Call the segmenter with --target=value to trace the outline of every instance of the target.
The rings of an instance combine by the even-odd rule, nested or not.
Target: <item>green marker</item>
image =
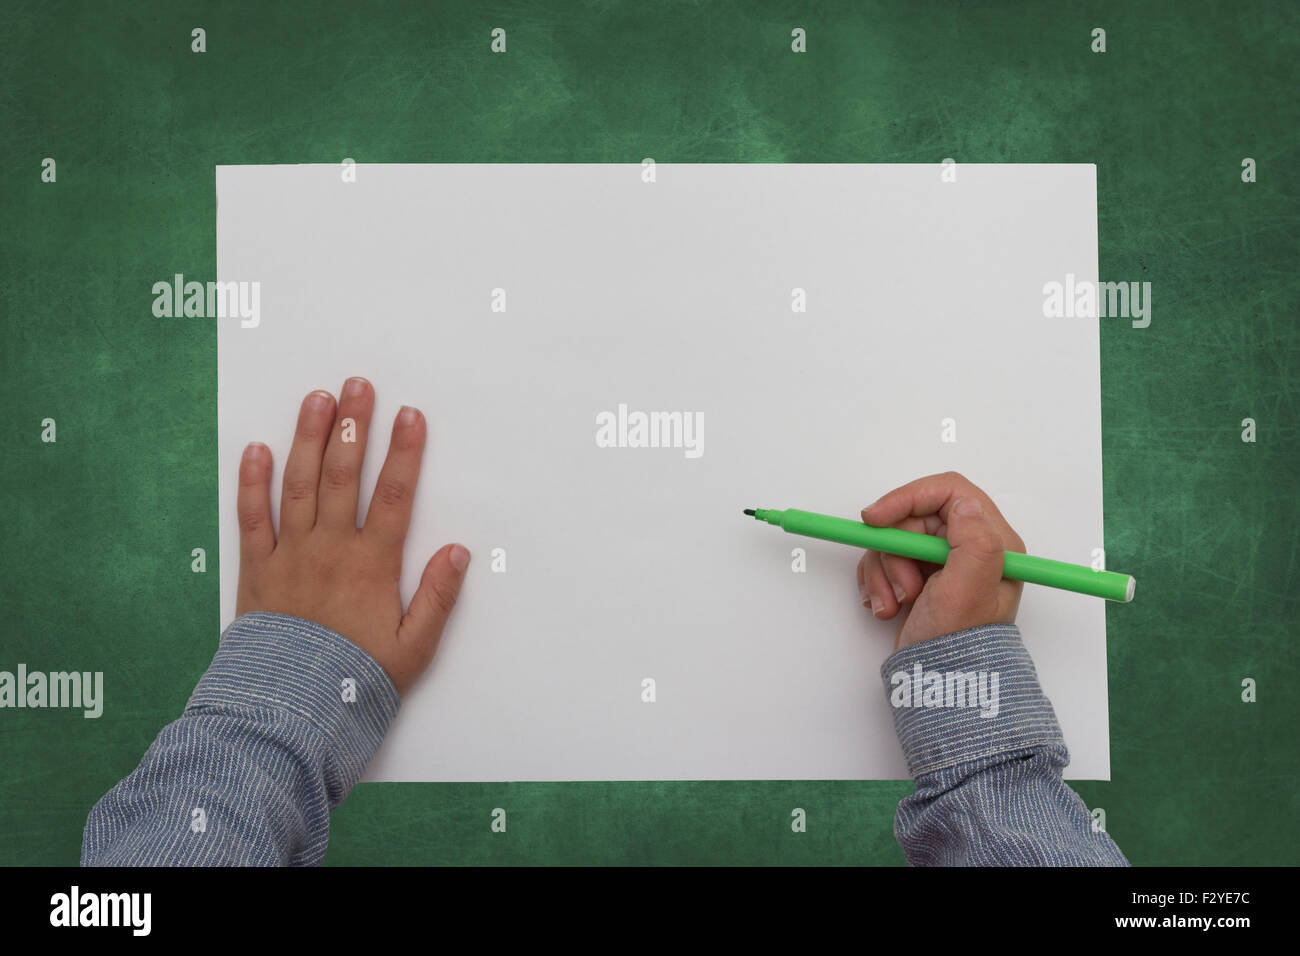
[[[945,564],[950,551],[949,543],[940,537],[897,529],[870,526],[858,521],[793,509],[777,510],[745,509],[744,513],[781,528],[787,532],[902,556],[936,564]],[[1053,587],[1121,602],[1132,601],[1137,581],[1130,575],[1107,571],[1097,571],[1088,567],[1007,551],[1004,555],[1003,578]]]

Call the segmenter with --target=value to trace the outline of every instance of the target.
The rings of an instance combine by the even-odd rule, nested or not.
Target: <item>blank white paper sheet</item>
[[[430,436],[405,555],[403,598],[408,601],[430,554],[454,540],[473,551],[468,577],[432,668],[409,695],[365,779],[383,781],[512,781],[907,778],[879,670],[896,630],[860,607],[853,548],[791,536],[741,515],[743,507],[794,508],[856,517],[864,505],[910,479],[951,469],[964,473],[991,495],[1034,554],[1089,565],[1103,544],[1098,319],[1044,317],[1045,284],[1098,280],[1095,167],[1088,165],[962,165],[948,183],[937,165],[658,165],[652,183],[633,165],[359,165],[350,183],[337,165],[217,167],[217,279],[261,284],[257,325],[218,319],[221,627],[233,620],[238,570],[237,467],[245,443],[264,440],[274,452],[273,511],[301,397],[363,374],[378,393],[359,516],[363,518],[398,407],[411,403],[426,413]],[[1070,778],[1109,779],[1104,601],[1026,585],[1018,622],[1071,750]],[[655,448],[618,429],[598,443],[600,415],[666,412],[703,426],[688,438],[665,428]]]

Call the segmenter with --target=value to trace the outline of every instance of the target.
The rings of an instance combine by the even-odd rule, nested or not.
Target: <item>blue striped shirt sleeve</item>
[[[113,788],[93,809],[85,826],[83,865],[312,865],[321,863],[328,842],[329,814],[357,782],[396,714],[400,701],[384,670],[363,649],[321,625],[288,615],[257,613],[239,617],[224,633],[216,656],[181,717],[162,731],[135,771]],[[1041,692],[1032,663],[1014,625],[993,625],[954,634],[895,652],[882,666],[882,677],[893,702],[895,726],[917,790],[900,804],[894,829],[910,863],[922,865],[1127,865],[1108,835],[1093,828],[1091,814],[1061,777],[1069,758],[1050,704]],[[957,694],[924,679],[926,674],[980,674],[986,677],[985,694],[966,684],[973,706],[945,706]],[[997,673],[996,694],[987,678]]]
[[[323,860],[328,840],[330,811],[342,801],[361,776],[397,713],[400,699],[389,677],[371,656],[343,636],[314,622],[283,614],[253,613],[238,617],[223,634],[213,662],[200,681],[180,718],[163,729],[136,769],[97,803],[85,824],[82,865],[317,865]]]
[[[1070,758],[1053,709],[1041,688],[1031,659],[1015,624],[994,624],[961,631],[895,651],[883,663],[880,674],[891,703],[895,728],[917,789],[900,803],[895,821],[895,834],[912,865],[1043,866],[1127,866],[1128,862],[1108,834],[1094,826],[1088,807],[1065,783],[1062,773]]]

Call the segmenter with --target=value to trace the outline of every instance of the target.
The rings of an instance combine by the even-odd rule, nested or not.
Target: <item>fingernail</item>
[[[410,406],[403,405],[399,411],[397,419],[400,424],[409,426],[417,422],[419,414],[417,410]]]
[[[953,506],[953,511],[960,515],[977,515],[982,514],[982,506],[979,500],[971,497],[964,497],[957,500]]]
[[[327,392],[319,390],[310,394],[307,398],[307,404],[309,408],[314,411],[323,411],[328,407],[333,397]]]
[[[246,447],[243,454],[244,459],[251,462],[261,459],[268,450],[267,446],[260,442],[251,442]]]
[[[884,609],[883,600],[873,596],[871,599],[871,606],[874,615],[879,616]]]
[[[366,379],[359,377],[353,377],[346,381],[343,391],[344,395],[350,397],[357,397],[363,392],[366,384]]]
[[[902,604],[905,597],[905,591],[898,584],[893,584],[893,590],[898,603]]]
[[[470,553],[467,549],[457,543],[452,548],[449,554],[449,560],[453,567],[460,573],[464,572],[470,560]]]

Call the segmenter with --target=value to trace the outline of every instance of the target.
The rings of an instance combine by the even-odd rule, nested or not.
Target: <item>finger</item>
[[[420,584],[399,627],[398,641],[410,651],[415,676],[422,672],[434,655],[449,615],[457,599],[470,557],[469,550],[458,544],[444,546],[430,559],[422,575]]]
[[[957,609],[966,610],[988,609],[996,606],[997,589],[1002,580],[1004,549],[1001,534],[975,496],[964,496],[955,501],[948,515],[948,539],[951,550],[943,571],[935,580],[941,583],[944,605]]]
[[[236,511],[238,518],[241,565],[254,562],[270,554],[276,546],[270,508],[270,480],[272,469],[272,458],[269,448],[262,443],[254,442],[245,447],[239,467]]]
[[[383,551],[394,556],[400,565],[402,547],[410,522],[414,493],[418,479],[427,430],[423,415],[415,408],[403,405],[394,422],[388,454],[379,476],[362,531]]]
[[[345,382],[340,398],[338,414],[325,449],[321,469],[316,524],[321,527],[356,532],[360,476],[374,401],[373,387],[364,378],[354,377]]]
[[[969,496],[980,499],[985,514],[1002,534],[1007,549],[1024,551],[1024,544],[989,495],[964,476],[956,472],[948,472],[916,480],[889,493],[862,511],[864,522],[877,526],[891,526],[902,517],[909,514],[925,517],[927,533],[946,537],[946,521],[949,508],[958,497]]]
[[[918,479],[891,491],[863,510],[863,520],[868,524],[883,527],[892,526],[906,517],[937,515],[946,522],[948,507],[955,498],[963,494],[988,497],[963,476],[955,472],[947,472]]]
[[[910,602],[920,595],[924,582],[919,563],[914,559],[887,553],[881,553],[881,564],[896,600],[901,605]],[[897,523],[894,527],[915,533],[925,533],[926,521],[918,517],[908,517]]]
[[[862,555],[857,565],[856,574],[861,603],[864,608],[871,608],[870,594],[865,577],[865,568],[871,557],[872,552],[868,551]]]
[[[888,620],[896,614],[900,606],[881,563],[881,556],[879,552],[871,551],[864,570],[868,590],[870,594],[870,604],[874,616],[882,620]]]
[[[300,534],[311,530],[316,521],[317,495],[322,457],[334,418],[335,405],[333,395],[324,391],[317,391],[308,395],[301,406],[294,438],[284,472],[280,513],[280,537]]]

